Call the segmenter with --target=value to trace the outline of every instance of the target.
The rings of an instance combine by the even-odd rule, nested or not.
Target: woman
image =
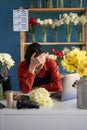
[[[31,43],[33,44],[28,45],[27,50],[26,48],[25,57],[24,55],[25,60],[19,63],[18,68],[18,78],[19,86],[22,92],[23,91],[24,93],[28,93],[35,87],[41,87],[47,89],[48,91],[52,91],[61,92],[62,90],[62,86],[61,77],[58,71],[58,67],[55,61],[56,60],[50,59],[52,58],[47,58],[47,55],[45,51],[40,44],[36,43]]]

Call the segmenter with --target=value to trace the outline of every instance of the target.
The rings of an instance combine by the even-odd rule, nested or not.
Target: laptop
[[[80,78],[79,74],[75,73],[73,74],[68,74],[64,75],[63,79],[62,77],[63,84],[63,88],[62,93],[52,92],[50,96],[53,98],[58,99],[60,101],[65,101],[73,99],[77,97],[77,91],[76,87],[73,87],[73,83],[74,84],[76,80],[77,82]]]

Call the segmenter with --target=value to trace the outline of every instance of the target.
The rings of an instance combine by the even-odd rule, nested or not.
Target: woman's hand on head
[[[36,67],[43,65],[41,66],[43,66],[46,60],[46,53],[43,53],[38,56],[34,56],[37,54],[35,52],[31,57],[30,62],[29,69],[33,74],[35,71]]]
[[[36,58],[39,63],[38,65],[37,64],[37,68],[38,66],[39,64],[39,66],[42,65],[44,65],[44,64],[46,60],[46,55],[48,54],[45,53],[43,53],[38,56]]]

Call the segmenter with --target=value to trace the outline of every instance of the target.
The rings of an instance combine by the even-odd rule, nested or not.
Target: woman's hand
[[[35,57],[36,53],[34,53],[31,57],[29,68],[29,71],[34,74],[35,73],[35,69],[39,67],[39,66],[42,66],[42,67],[41,67],[40,68],[41,69],[43,67],[43,66],[46,60],[46,53],[43,53],[38,56]]]

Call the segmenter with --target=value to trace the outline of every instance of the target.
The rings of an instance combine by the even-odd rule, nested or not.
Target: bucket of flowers
[[[79,80],[73,84],[76,85],[77,85],[77,107],[84,109],[87,109],[87,51],[85,50],[81,50],[77,48],[76,48],[72,50],[64,56],[62,61],[61,63],[63,67],[67,72],[72,73],[78,73],[80,76],[80,80]]]
[[[9,69],[13,66],[14,66],[15,63],[10,54],[6,53],[0,53],[0,83],[3,87],[3,91],[8,90],[6,89],[10,88],[10,84],[11,86],[10,82],[10,78],[8,74],[8,69]]]

